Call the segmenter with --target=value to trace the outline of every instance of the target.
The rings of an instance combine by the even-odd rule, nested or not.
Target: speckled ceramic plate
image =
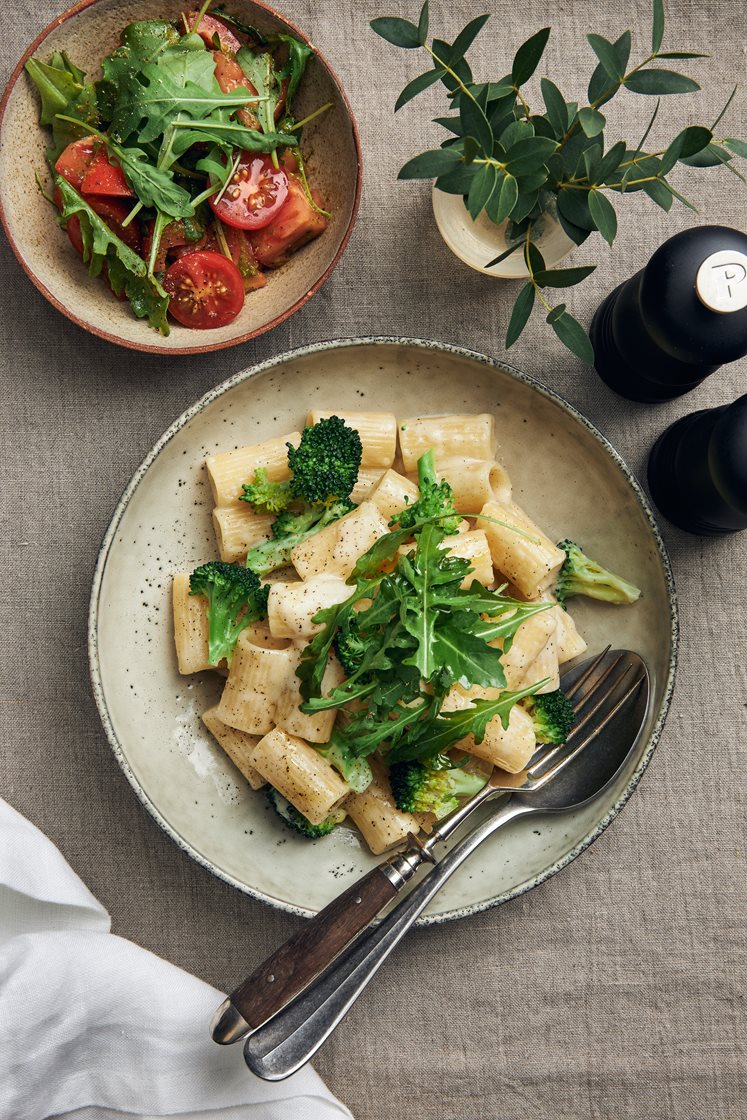
[[[122,497],[102,546],[93,584],[89,630],[91,675],[96,699],[111,746],[141,801],[176,842],[220,878],[277,907],[307,915],[318,910],[376,862],[351,830],[343,828],[313,845],[287,831],[276,819],[263,796],[253,793],[201,725],[200,714],[216,702],[222,682],[212,673],[180,678],[176,670],[169,596],[171,575],[217,557],[210,518],[212,503],[203,463],[205,454],[279,435],[302,425],[308,406],[395,410],[400,417],[431,412],[493,411],[496,417],[500,456],[513,480],[515,497],[556,540],[569,536],[643,588],[641,604],[623,609],[576,599],[572,610],[592,652],[610,643],[640,652],[648,664],[652,691],[646,722],[627,768],[601,797],[574,814],[520,821],[485,844],[442,890],[420,922],[429,923],[469,914],[515,897],[562,868],[594,840],[621,809],[642,776],[659,736],[673,688],[677,642],[675,593],[666,552],[643,492],[618,455],[594,427],[559,397],[517,371],[480,355],[438,343],[393,339],[329,342],[302,349],[242,372],[207,394],[175,422],[145,459]]]
[[[324,234],[295,254],[287,264],[269,273],[267,287],[247,295],[243,310],[230,325],[209,331],[192,330],[174,323],[167,338],[133,316],[128,303],[118,301],[101,281],[91,280],[63,230],[57,226],[52,209],[36,187],[35,174],[45,172],[45,149],[49,143],[49,130],[39,125],[39,98],[22,68],[33,53],[45,60],[55,51],[64,51],[94,79],[100,75],[100,60],[116,46],[122,27],[141,19],[175,19],[191,6],[172,0],[83,0],[49,25],[29,47],[8,81],[0,106],[0,218],[17,259],[40,292],[60,311],[88,331],[117,344],[137,350],[170,354],[206,352],[242,343],[278,325],[305,304],[331,274],[349,240],[357,213],[361,187],[361,150],[356,124],[348,101],[331,67],[318,51],[309,64],[293,106],[299,120],[330,100],[335,107],[306,126],[302,146],[312,187],[318,189],[332,218]],[[226,9],[264,32],[286,32],[308,41],[305,35],[272,9],[254,0],[227,0]]]

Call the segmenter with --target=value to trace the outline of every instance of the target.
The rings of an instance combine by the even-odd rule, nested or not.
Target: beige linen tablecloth
[[[667,728],[645,779],[620,818],[584,855],[554,879],[512,904],[464,921],[412,934],[317,1060],[318,1070],[361,1120],[415,1117],[426,1120],[733,1120],[747,1116],[742,996],[745,976],[743,835],[745,717],[745,535],[716,540],[688,536],[663,523],[679,589],[683,635],[678,686]],[[283,0],[285,13],[310,34],[338,70],[359,120],[367,166],[359,222],[342,263],[324,289],[291,321],[254,343],[208,357],[171,360],[128,353],[85,334],[44,302],[0,239],[2,408],[3,684],[0,785],[3,796],[49,835],[112,915],[114,931],[228,989],[299,924],[219,883],[178,849],[141,808],[108,749],[87,684],[85,633],[90,579],[99,543],[121,490],[153,441],[195,398],[236,370],[300,344],[341,336],[381,333],[439,338],[499,356],[515,289],[470,272],[446,251],[430,218],[429,185],[396,183],[399,165],[436,139],[437,101],[424,99],[393,117],[393,99],[421,61],[387,46],[367,29],[367,20],[389,8],[412,16],[410,5]],[[632,25],[635,51],[649,48],[649,4],[560,0],[557,5],[435,1],[431,25],[450,36],[488,6],[495,10],[477,55],[492,78],[506,71],[514,46],[544,24],[555,25],[545,61],[568,95],[582,95],[593,59],[583,35],[593,29],[611,38]],[[688,397],[660,407],[624,403],[565,351],[537,319],[511,353],[511,360],[564,395],[598,425],[643,480],[648,449],[662,427],[691,410],[726,402],[745,391],[746,360],[723,369]],[[585,323],[603,294],[642,265],[665,236],[700,221],[747,227],[747,189],[722,168],[704,173],[678,172],[675,180],[702,209],[699,216],[677,207],[668,218],[641,195],[627,199],[615,250],[595,239],[576,252],[574,260],[600,259],[600,269],[567,302]],[[660,135],[672,136],[691,119],[710,124],[736,80],[744,80],[747,21],[742,0],[670,0],[668,43],[717,56],[688,66],[705,91],[662,104]],[[56,15],[63,0],[32,0],[5,10],[1,51],[4,81],[28,42]],[[653,107],[651,99],[628,96],[609,115],[636,141]],[[724,124],[725,134],[747,137],[747,87],[739,93]]]

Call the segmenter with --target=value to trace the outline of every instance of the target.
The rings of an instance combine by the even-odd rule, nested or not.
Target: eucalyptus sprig
[[[450,113],[434,120],[451,134],[438,148],[428,150],[408,161],[399,172],[400,179],[433,179],[441,191],[462,196],[473,221],[484,211],[494,224],[507,223],[506,238],[509,248],[487,266],[494,266],[514,252],[523,253],[529,278],[517,296],[506,334],[507,349],[520,337],[536,302],[544,308],[546,320],[562,342],[582,360],[593,363],[593,351],[586,331],[562,304],[552,306],[546,289],[568,287],[584,281],[596,265],[548,270],[537,243],[545,213],[555,216],[570,239],[579,246],[596,230],[612,246],[617,232],[617,213],[609,198],[641,190],[666,212],[675,200],[695,209],[667,180],[677,163],[701,168],[722,165],[745,181],[731,162],[734,154],[747,159],[747,142],[714,136],[714,131],[730,104],[737,87],[712,126],[689,125],[665,146],[651,151],[645,145],[659,110],[659,99],[643,136],[634,148],[624,139],[608,145],[605,137],[606,119],[600,109],[623,88],[635,94],[660,97],[697,91],[701,87],[689,77],[657,64],[662,60],[704,58],[707,54],[662,48],[665,22],[663,0],[654,0],[650,53],[630,67],[631,33],[627,30],[613,42],[593,33],[586,38],[598,61],[587,88],[587,105],[567,100],[557,85],[545,76],[539,82],[544,105],[531,108],[523,88],[536,72],[550,35],[550,27],[537,32],[517,49],[509,73],[497,81],[477,82],[465,55],[490,16],[484,14],[470,21],[451,43],[429,37],[429,0],[425,1],[417,23],[396,16],[372,20],[372,29],[391,44],[407,49],[421,49],[429,56],[430,68],[407,84],[396,101],[395,112],[438,81],[446,87]]]

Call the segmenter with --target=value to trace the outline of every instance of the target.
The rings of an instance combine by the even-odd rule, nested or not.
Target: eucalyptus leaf
[[[590,213],[597,228],[609,245],[613,244],[617,231],[617,218],[615,209],[603,193],[598,190],[590,190],[588,200]]]
[[[662,209],[667,212],[671,209],[673,202],[673,193],[664,180],[657,180],[642,185],[642,190],[649,197]]]
[[[562,94],[558,88],[550,79],[543,77],[540,82],[542,94],[547,112],[547,118],[558,140],[564,135],[569,123],[568,108]]]
[[[409,21],[398,17],[380,17],[369,22],[373,31],[393,45],[408,49],[414,49],[421,46],[421,42],[418,27]]]
[[[517,199],[512,208],[510,216],[513,222],[520,223],[530,216],[538,212],[539,192],[537,189],[531,190],[523,190],[517,182],[519,189],[519,193]]]
[[[747,159],[747,144],[743,141],[733,138],[726,138],[723,143],[737,155]]]
[[[594,352],[591,342],[587,333],[578,321],[563,307],[561,312],[557,307],[546,319],[560,340],[575,355],[589,365],[594,365]],[[559,310],[561,314],[556,314]]]
[[[572,286],[582,282],[596,269],[596,265],[571,268],[538,270],[534,275],[535,282],[542,287],[555,287],[555,288]]]
[[[663,0],[653,0],[652,48],[652,53],[655,55],[659,52],[663,39],[665,20]]]
[[[606,153],[601,160],[598,173],[600,182],[607,182],[608,178],[616,171],[626,154],[627,147],[625,141],[619,141]]]
[[[489,18],[489,14],[484,14],[470,21],[455,39],[451,49],[450,58],[450,65],[453,67],[460,62]]]
[[[485,154],[489,156],[492,154],[494,139],[492,130],[483,108],[476,100],[466,98],[462,100],[460,111],[460,117],[464,134],[471,136],[476,140]]]
[[[522,120],[513,120],[507,126],[499,135],[499,140],[504,149],[507,151],[514,145],[523,140],[530,138],[534,136],[534,127],[530,121]]]
[[[532,274],[546,270],[546,265],[541,252],[535,242],[531,240],[525,240],[524,251],[525,262],[529,270]]]
[[[421,10],[418,23],[418,37],[420,45],[424,45],[427,41],[429,26],[429,7],[428,0],[424,0]]]
[[[522,85],[528,81],[534,73],[541,59],[552,30],[548,27],[539,31],[519,47],[512,64],[511,77],[513,85],[517,87]]]
[[[494,192],[489,203],[487,210],[488,215],[494,223],[500,224],[508,218],[518,198],[518,185],[516,180],[510,173],[504,173],[502,180]]]
[[[480,166],[472,163],[459,165],[453,170],[439,176],[435,181],[435,186],[446,193],[457,195],[464,195],[468,193],[473,180],[480,170]]]
[[[707,147],[713,138],[710,130],[701,126],[690,126],[678,134],[668,147],[661,161],[660,171],[665,176],[680,159],[692,157]]]
[[[560,214],[567,218],[570,223],[578,228],[589,231],[597,229],[596,224],[590,213],[588,201],[588,191],[573,189],[562,189],[558,194],[558,207]]]
[[[426,151],[407,162],[401,169],[398,175],[398,179],[409,179],[432,178],[443,174],[453,169],[463,161],[460,154],[452,149],[447,148]]]
[[[460,118],[457,115],[452,117],[442,117],[434,118],[433,122],[448,130],[458,137],[462,136],[462,131]],[[398,103],[397,107],[400,107]]]
[[[483,164],[473,178],[470,187],[467,200],[467,207],[471,217],[474,221],[487,205],[497,185],[498,177],[498,170],[493,164]]]
[[[524,140],[519,141],[507,150],[506,157],[506,164],[509,171],[515,175],[534,169],[541,165],[557,149],[557,142],[544,137],[533,136]]]
[[[624,69],[620,63],[620,57],[615,45],[600,35],[592,33],[586,36],[587,40],[605,71],[608,77],[615,81],[621,80],[624,75]]]
[[[604,130],[606,123],[606,119],[599,111],[589,107],[583,107],[578,112],[578,120],[586,136],[590,137],[594,137],[598,135]]]
[[[662,69],[642,69],[628,75],[624,84],[632,92],[645,95],[664,95],[681,94],[698,91],[701,87],[690,78],[673,71]]]
[[[594,71],[590,80],[587,93],[589,101],[593,107],[597,108],[611,99],[619,88],[619,82],[611,80],[605,66],[600,62]],[[621,74],[625,73],[629,61],[631,46],[631,31],[626,31],[612,44],[617,58],[617,68]]]
[[[505,343],[506,349],[510,348],[519,338],[525,327],[534,305],[535,299],[535,286],[530,282],[521,289],[514,305],[507,329]]]
[[[669,52],[657,52],[657,59],[694,59],[707,58],[712,57],[708,54],[695,52],[681,51],[673,51]]]
[[[721,165],[725,163],[724,157],[715,144],[711,143],[705,149],[690,157],[683,157],[680,162],[689,166],[699,168],[707,168]]]
[[[418,76],[408,83],[400,94],[395,104],[395,113],[416,96],[440,80],[443,74],[443,68],[436,68]],[[457,135],[461,134],[461,130]]]

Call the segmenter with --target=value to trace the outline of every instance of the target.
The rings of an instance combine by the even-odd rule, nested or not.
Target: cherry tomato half
[[[94,155],[94,148],[97,142],[95,137],[89,136],[75,141],[69,144],[60,155],[55,164],[55,170],[77,190],[80,191],[82,183]]]
[[[88,196],[86,200],[89,204],[117,236],[136,253],[140,253],[141,241],[138,223],[134,221],[124,228],[123,223],[132,208],[131,204],[113,198],[105,197]],[[66,228],[70,242],[79,254],[83,256],[83,242],[80,225],[80,220],[77,215],[73,215],[67,221]]]
[[[203,40],[209,49],[213,49],[216,34],[222,50],[237,53],[241,48],[241,42],[225,23],[211,15],[203,14],[198,27],[197,32]],[[197,19],[198,14],[195,10],[187,16],[188,26],[192,29]]]
[[[85,172],[79,190],[86,196],[90,195],[134,198],[135,194],[129,185],[122,169],[119,165],[110,162],[105,146],[101,145],[94,151],[93,156]]]
[[[210,203],[214,211],[223,222],[236,228],[255,230],[267,226],[281,209],[288,195],[288,176],[282,168],[275,168],[269,156],[263,156],[247,153],[241,160],[234,175],[217,204],[211,198]]]
[[[163,287],[170,296],[169,311],[180,324],[198,329],[210,329],[224,326],[233,321],[242,309],[244,302],[244,288],[242,276],[235,264],[222,254],[207,250],[192,253],[175,261],[167,271],[163,281]]]

